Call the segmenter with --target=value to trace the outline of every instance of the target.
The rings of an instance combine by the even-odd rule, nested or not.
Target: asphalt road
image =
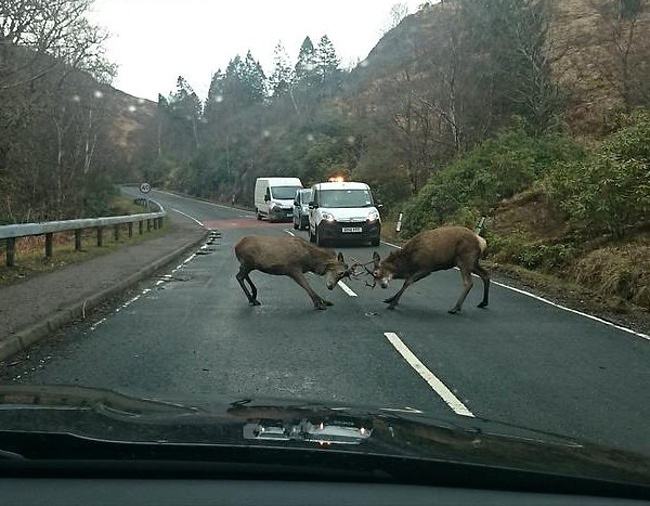
[[[396,311],[387,311],[382,300],[399,288],[401,282],[385,290],[367,288],[363,280],[346,281],[348,289],[337,288],[329,293],[320,277],[309,276],[313,288],[336,305],[326,311],[315,311],[304,291],[288,279],[253,273],[262,306],[250,307],[234,276],[239,267],[232,250],[238,239],[248,234],[283,235],[294,232],[291,224],[258,223],[251,213],[157,192],[153,195],[169,209],[221,232],[221,239],[164,278],[150,280],[137,300],[125,303],[97,322],[72,326],[43,359],[37,350],[29,359],[40,366],[15,380],[27,383],[72,384],[110,388],[123,392],[166,399],[212,399],[222,397],[264,397],[302,399],[396,409],[417,409],[434,416],[475,416],[520,425],[650,454],[650,340],[554,306],[502,286],[493,285],[488,310],[475,308],[481,297],[481,283],[476,283],[460,315],[447,314],[460,291],[460,275],[455,270],[433,274],[407,291]],[[370,260],[373,249],[365,247],[338,248],[348,257]],[[384,243],[378,249],[383,257],[394,248]]]

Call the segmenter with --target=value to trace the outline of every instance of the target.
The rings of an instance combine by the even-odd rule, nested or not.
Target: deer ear
[[[375,266],[378,266],[380,262],[381,259],[378,253],[375,251],[373,254],[373,260],[375,264]]]
[[[343,263],[344,261],[344,257],[342,253],[340,252],[339,252],[337,257],[339,262]]]

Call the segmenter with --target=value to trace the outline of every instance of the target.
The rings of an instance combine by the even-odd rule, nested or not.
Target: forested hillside
[[[100,29],[90,24],[85,16],[92,1],[88,0],[0,1],[0,223],[35,221],[100,215],[107,212],[110,200],[115,193],[114,182],[130,179],[144,146],[144,132],[155,128],[155,104],[126,94],[112,88],[110,83],[116,69],[104,56],[103,43],[107,35]]]

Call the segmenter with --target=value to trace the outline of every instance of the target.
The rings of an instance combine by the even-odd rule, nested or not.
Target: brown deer
[[[404,284],[397,294],[385,300],[391,310],[395,308],[406,289],[414,283],[428,276],[433,272],[458,267],[461,273],[463,285],[463,291],[456,303],[449,313],[454,314],[460,311],[465,298],[473,286],[472,272],[481,277],[484,286],[483,299],[478,308],[485,308],[488,304],[490,279],[487,271],[479,265],[479,261],[487,247],[486,241],[476,233],[464,227],[449,226],[421,232],[406,243],[402,249],[392,253],[382,261],[377,253],[373,254],[374,266],[373,276],[383,289],[388,288],[391,279],[405,279]]]
[[[304,276],[305,272],[312,272],[321,276],[325,276],[327,289],[333,290],[340,280],[350,276],[350,271],[341,253],[337,254],[333,251],[319,248],[302,239],[294,237],[248,236],[241,239],[234,248],[236,256],[240,263],[240,269],[236,277],[251,305],[261,305],[257,298],[257,289],[250,278],[249,273],[256,270],[273,275],[287,276],[291,278],[307,292],[312,300],[315,309],[324,310],[333,304],[319,296],[311,287]],[[251,291],[247,288],[245,281],[249,284]]]

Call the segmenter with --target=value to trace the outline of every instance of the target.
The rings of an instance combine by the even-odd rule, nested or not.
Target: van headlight
[[[371,222],[377,221],[380,217],[379,213],[376,211],[374,210],[370,212],[367,218],[368,221]]]
[[[323,212],[322,214],[322,218],[327,221],[330,222],[336,221],[335,220],[335,216],[328,212]]]

